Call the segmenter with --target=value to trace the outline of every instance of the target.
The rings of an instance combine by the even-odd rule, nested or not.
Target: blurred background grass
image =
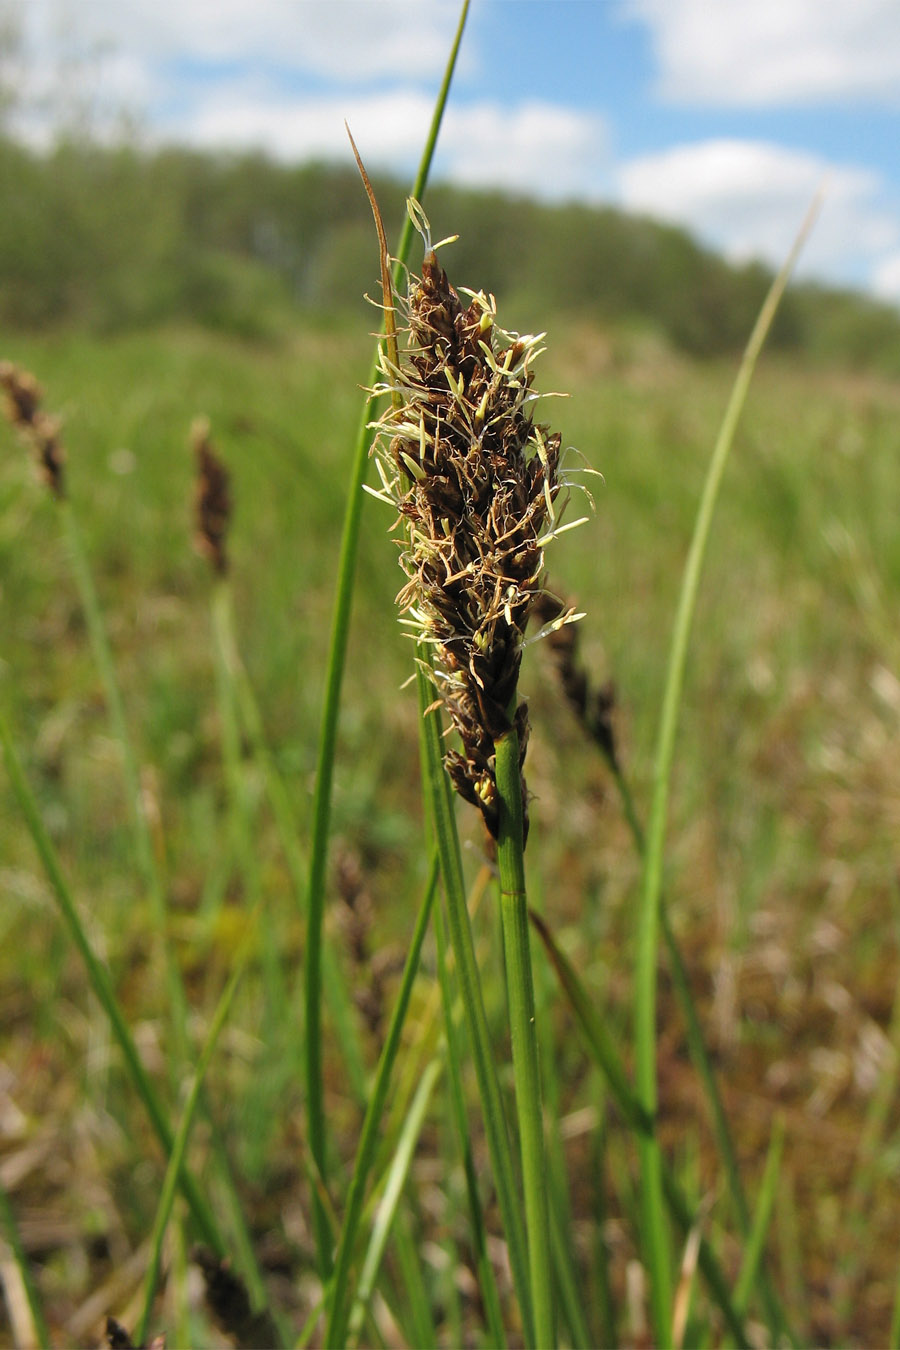
[[[900,684],[897,658],[900,315],[860,298],[803,285],[790,290],[753,388],[719,508],[693,645],[675,778],[666,887],[751,1187],[762,1166],[773,1111],[785,1111],[788,1137],[771,1251],[777,1278],[800,1330],[814,1342],[883,1342],[890,1319],[898,1242],[892,1023],[897,969]],[[302,828],[311,789],[344,488],[377,316],[360,297],[377,284],[369,211],[354,175],[331,169],[65,143],[45,158],[0,141],[0,354],[34,370],[64,422],[70,489],[87,541],[169,874],[173,932],[198,1016],[210,1012],[234,954],[244,879],[230,848],[210,645],[208,568],[192,551],[190,421],[204,413],[232,476],[236,508],[230,546],[239,643]],[[547,551],[551,584],[578,601],[583,654],[594,681],[615,680],[621,755],[643,814],[672,615],[703,474],[744,340],[769,280],[762,268],[732,269],[677,231],[616,214],[436,188],[426,203],[437,233],[461,233],[443,259],[454,281],[496,292],[505,324],[549,330],[538,385],[570,394],[541,411],[602,475],[591,522]],[[74,958],[66,946],[6,782],[0,779],[0,975],[6,1108],[2,1164],[55,1326],[69,1326],[90,1294],[123,1263],[152,1221],[158,1178],[152,1146],[128,1126],[119,1070]],[[0,689],[43,811],[151,1066],[165,1039],[165,986],[147,948],[148,919],[132,868],[118,762],[53,506],[10,431],[0,431]],[[424,872],[411,656],[392,607],[400,579],[387,509],[367,501],[336,779],[334,859],[360,868],[372,903],[368,944],[388,972],[411,927]],[[637,866],[610,779],[562,703],[546,652],[529,651],[521,684],[531,703],[532,869],[548,919],[613,1023],[626,1027]],[[247,981],[211,1075],[265,1261],[296,1289],[308,1252],[297,1147],[298,1087],[267,1054],[259,1032],[267,994],[261,979]],[[613,1195],[604,1233],[620,1285],[628,1256],[629,1165],[603,1173],[578,1122],[601,1109],[598,1089],[559,1000],[552,1003],[577,1219],[587,1227],[605,1186]],[[664,975],[660,1055],[664,1137],[700,1196],[714,1183],[715,1162]],[[302,931],[259,783],[253,805],[260,872],[289,977],[298,969]],[[356,1111],[334,1062],[329,1073],[337,1151],[351,1152]],[[880,1094],[887,1100],[877,1149],[860,1157],[861,1127]],[[387,221],[400,219],[402,188],[376,184]],[[461,817],[473,870],[482,854],[477,821]],[[377,977],[348,959],[352,982],[365,995]],[[500,978],[485,996],[500,1017]],[[263,1075],[280,1081],[271,1112]]]

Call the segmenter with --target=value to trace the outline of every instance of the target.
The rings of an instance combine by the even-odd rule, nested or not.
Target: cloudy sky
[[[436,176],[563,199],[610,202],[684,224],[733,259],[782,260],[815,189],[825,180],[826,205],[805,257],[805,273],[859,287],[900,304],[900,0],[473,0],[435,169]],[[127,108],[149,143],[172,140],[213,148],[261,147],[285,161],[325,156],[349,162],[343,123],[348,118],[367,164],[412,176],[459,13],[454,0],[79,0],[0,0],[18,14],[26,35],[21,91],[35,97],[26,126],[38,136],[46,109],[90,92],[96,117]]]

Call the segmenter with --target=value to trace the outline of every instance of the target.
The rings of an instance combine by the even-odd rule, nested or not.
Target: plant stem
[[[305,1061],[310,1150],[323,1183],[328,1177],[321,1036],[322,970],[322,939],[325,883],[339,705],[349,634],[349,625],[363,498],[361,487],[366,474],[370,441],[371,400],[366,401],[362,410],[352,468],[343,529],[325,687],[312,813],[311,850],[307,896],[307,935],[305,959]],[[412,194],[420,200],[424,191],[446,103],[470,2],[465,0]],[[332,1265],[330,1228],[318,1192],[313,1199],[318,1268],[322,1277],[329,1276]],[[412,223],[405,221],[397,256],[398,266],[406,261],[412,239]],[[378,371],[376,354],[367,384],[374,384]]]
[[[396,1000],[362,1128],[336,1256],[325,1345],[329,1347],[341,1347],[345,1342],[353,1300],[350,1282],[350,1269],[355,1249],[355,1242],[369,1175],[393,1069],[400,1046],[400,1039],[419,962],[422,944],[428,927],[438,878],[438,863],[435,857],[407,957],[400,990]]]
[[[459,1043],[453,1009],[454,1001],[448,964],[446,936],[440,906],[433,915],[438,969],[443,1005],[450,1099],[463,1160],[470,1214],[472,1236],[490,1345],[499,1350],[506,1345],[497,1285],[488,1254],[483,1210],[480,1199],[470,1136],[467,1123]]]
[[[524,865],[523,822],[518,736],[514,728],[496,741],[496,774],[500,811],[500,830],[498,838],[498,859],[508,1003],[525,1206],[531,1288],[534,1308],[536,1344],[544,1348],[555,1344],[551,1255],[544,1153],[542,1102]]]
[[[630,1086],[616,1047],[575,971],[556,943],[546,924],[534,911],[530,911],[531,921],[541,938],[586,1039],[592,1058],[603,1073],[616,1103],[632,1130],[640,1136],[654,1131],[654,1123],[644,1112]],[[707,1238],[700,1238],[699,1265],[714,1299],[722,1311],[735,1341],[741,1347],[749,1345],[741,1319],[732,1300],[729,1282],[722,1271]],[[672,1215],[685,1237],[697,1223],[696,1213],[687,1202],[671,1170],[663,1164],[662,1175],[664,1196]]]
[[[480,1097],[485,1131],[507,1244],[515,1289],[518,1296],[526,1344],[535,1344],[526,1236],[517,1189],[506,1118],[495,1067],[466,900],[452,791],[443,764],[439,718],[436,711],[425,714],[432,701],[432,687],[422,668],[428,656],[426,647],[419,645],[417,679],[419,697],[424,795],[430,809],[434,835],[439,850],[446,902],[448,928],[455,957],[461,997]]]
[[[707,471],[679,595],[665,684],[655,759],[652,803],[645,852],[635,980],[635,1027],[636,1089],[642,1107],[652,1119],[657,1114],[656,1051],[656,968],[665,835],[669,790],[689,640],[704,558],[722,478],[756,362],[794,264],[818,211],[818,198],[811,207],[788,258],[767,295],[744,354]],[[662,1159],[656,1133],[641,1137],[641,1202],[646,1265],[651,1287],[651,1305],[655,1338],[660,1347],[671,1341],[671,1273],[668,1237],[664,1222]]]
[[[713,1128],[742,1235],[746,1238],[750,1235],[751,1221],[730,1129],[713,1067],[708,1053],[683,958],[669,918],[665,897],[660,896],[660,920],[662,935],[668,951],[673,986],[684,1017],[689,1052],[704,1089],[712,1116]],[[797,1344],[796,1337],[786,1324],[784,1314],[770,1279],[764,1262],[759,1262],[756,1277],[773,1344],[777,1344],[784,1333],[793,1346]],[[639,856],[643,855],[645,844],[644,835],[627,779],[616,759],[606,758],[620,794],[622,807]]]

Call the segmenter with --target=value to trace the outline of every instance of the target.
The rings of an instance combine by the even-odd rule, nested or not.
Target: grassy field
[[[900,672],[900,535],[896,527],[900,390],[871,376],[803,367],[780,356],[760,365],[729,469],[702,588],[679,738],[665,887],[752,1198],[776,1117],[787,1134],[768,1251],[775,1282],[801,1343],[884,1344],[891,1324],[900,1242],[896,1134]],[[310,1233],[296,1029],[303,929],[257,767],[244,746],[243,823],[226,779],[210,628],[210,571],[192,549],[190,421],[202,413],[233,476],[232,582],[238,642],[305,842],[345,485],[372,345],[361,318],[256,345],[185,328],[90,340],[74,332],[7,340],[1,355],[34,370],[64,424],[69,486],[95,575],[168,882],[170,929],[191,1000],[190,1038],[198,1043],[234,957],[245,905],[261,892],[271,933],[241,990],[208,1079],[263,1267],[298,1331],[311,1306]],[[77,959],[66,942],[13,797],[0,776],[0,977],[4,1033],[0,1166],[57,1340],[96,1342],[106,1311],[127,1320],[164,1165],[135,1105]],[[550,583],[584,609],[580,651],[594,682],[615,681],[619,752],[641,816],[647,817],[651,765],[674,606],[703,476],[734,373],[733,362],[691,363],[646,331],[552,324],[539,384],[571,396],[542,410],[596,469],[594,516],[549,551]],[[111,735],[56,509],[10,429],[0,429],[0,698],[70,883],[106,958],[147,1066],[164,1082],[173,1032],[152,921],[133,863],[118,748]],[[337,766],[329,923],[359,1003],[367,1059],[373,1063],[425,879],[411,650],[392,607],[400,582],[388,508],[367,499]],[[528,650],[521,681],[531,709],[529,868],[534,897],[603,1013],[627,1045],[639,865],[610,775],[562,700],[544,643]],[[634,1339],[642,1300],[628,1300],[636,1162],[549,973],[539,968],[539,1001],[555,1064],[576,1242],[594,1338]],[[441,1195],[460,1180],[437,1165],[449,1149],[439,1087],[402,1219],[419,1239],[443,1345],[481,1325],[464,1281],[465,1239],[446,1222]],[[662,970],[659,1046],[662,1141],[715,1235],[729,1226],[703,1100],[686,1055],[683,1027]],[[352,1159],[360,1114],[335,1053],[326,1064],[335,1155]],[[504,1022],[496,917],[484,902],[475,925],[486,946],[485,996],[493,1025]],[[405,1248],[398,1238],[387,1267],[384,1307],[404,1307]],[[473,880],[484,858],[476,812],[459,810]],[[426,1026],[434,967],[428,948],[413,1013]],[[609,1252],[610,1314],[598,1254],[602,1237]],[[733,1275],[741,1254],[724,1239],[721,1260]],[[252,830],[252,869],[240,832]]]

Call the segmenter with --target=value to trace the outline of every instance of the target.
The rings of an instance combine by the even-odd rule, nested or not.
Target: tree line
[[[377,255],[369,209],[354,169],[320,162],[288,167],[259,154],[221,155],[170,147],[151,152],[129,145],[107,147],[88,140],[61,141],[51,152],[38,153],[7,137],[0,140],[0,321],[7,327],[36,328],[65,323],[102,331],[183,319],[253,337],[279,332],[302,313],[340,317],[361,311],[363,293],[377,289]],[[676,348],[697,356],[727,354],[743,347],[772,275],[759,263],[733,267],[678,228],[604,207],[572,203],[551,205],[500,192],[470,191],[439,184],[429,189],[426,206],[438,235],[460,234],[448,258],[454,278],[492,292],[502,300],[504,315],[529,327],[566,314],[608,325],[637,323],[650,327]],[[900,371],[900,312],[854,293],[803,283],[792,287],[780,311],[771,340],[776,347],[872,368]],[[376,178],[375,185],[389,231],[400,226],[406,188],[389,178]]]

